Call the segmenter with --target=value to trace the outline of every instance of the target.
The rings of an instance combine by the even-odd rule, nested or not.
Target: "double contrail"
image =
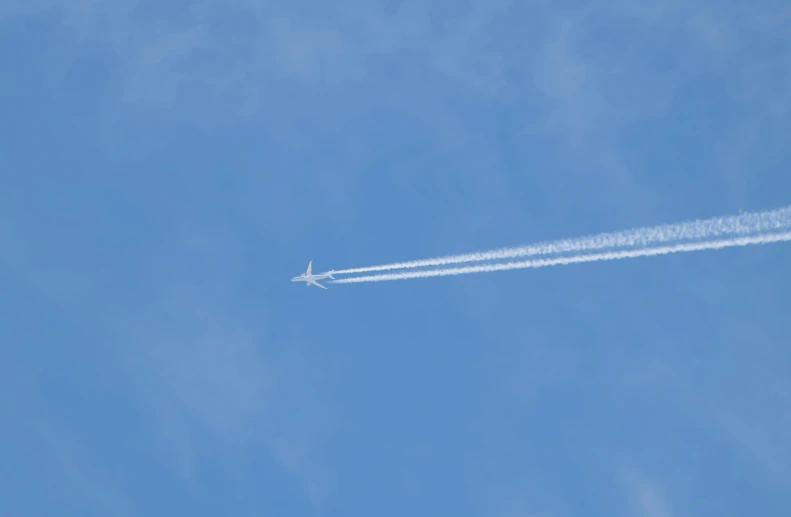
[[[330,283],[352,283],[375,282],[479,273],[529,268],[536,268],[569,264],[652,256],[683,252],[709,250],[754,244],[765,244],[784,241],[791,241],[791,232],[768,234],[663,246],[573,255],[485,265],[392,273],[347,278],[335,280]]]
[[[528,260],[459,267],[389,273],[338,279],[330,283],[360,283],[412,279],[552,266],[588,262],[652,256],[683,252],[719,249],[730,247],[786,241],[791,241],[791,206],[782,209],[637,229],[574,239],[568,239],[519,247],[480,252],[336,271],[333,274],[345,274],[450,265],[454,264],[533,256],[545,256]]]
[[[356,274],[370,272],[438,266],[535,256],[557,255],[564,253],[581,253],[612,248],[632,248],[666,244],[672,242],[731,237],[770,232],[791,228],[791,206],[781,209],[700,220],[651,227],[647,227],[612,233],[606,233],[580,238],[538,243],[529,245],[403,262],[341,270],[335,270],[333,274]]]

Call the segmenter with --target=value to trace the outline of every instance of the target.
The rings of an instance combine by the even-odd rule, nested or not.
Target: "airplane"
[[[306,282],[306,286],[314,285],[320,287],[324,289],[329,289],[316,281],[328,278],[333,279],[335,278],[332,275],[333,271],[321,274],[316,275],[312,274],[312,261],[310,261],[307,268],[306,272],[303,274],[292,278],[291,281],[294,282],[298,282],[302,281]]]

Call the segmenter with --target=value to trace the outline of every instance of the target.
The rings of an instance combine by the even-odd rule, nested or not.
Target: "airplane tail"
[[[335,279],[333,275],[333,271],[328,272],[327,274],[329,278],[334,280]]]

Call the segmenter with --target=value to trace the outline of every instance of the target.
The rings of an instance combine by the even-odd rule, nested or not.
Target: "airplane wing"
[[[306,276],[310,276],[312,273],[312,259],[309,263],[308,268],[307,266]]]
[[[328,288],[320,284],[316,281],[313,279],[307,279],[307,283],[308,282],[314,285],[315,285],[324,289],[328,289]]]

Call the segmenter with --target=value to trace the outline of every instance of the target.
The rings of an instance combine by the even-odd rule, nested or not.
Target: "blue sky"
[[[786,2],[611,1],[607,2],[402,1],[397,2],[130,1],[7,0],[0,2],[0,175],[0,416],[0,515],[241,515],[683,516],[786,515],[791,511],[791,296],[788,244],[625,261],[447,278],[309,289],[288,282],[312,259],[317,270],[339,269],[786,206],[791,198],[791,13]]]

